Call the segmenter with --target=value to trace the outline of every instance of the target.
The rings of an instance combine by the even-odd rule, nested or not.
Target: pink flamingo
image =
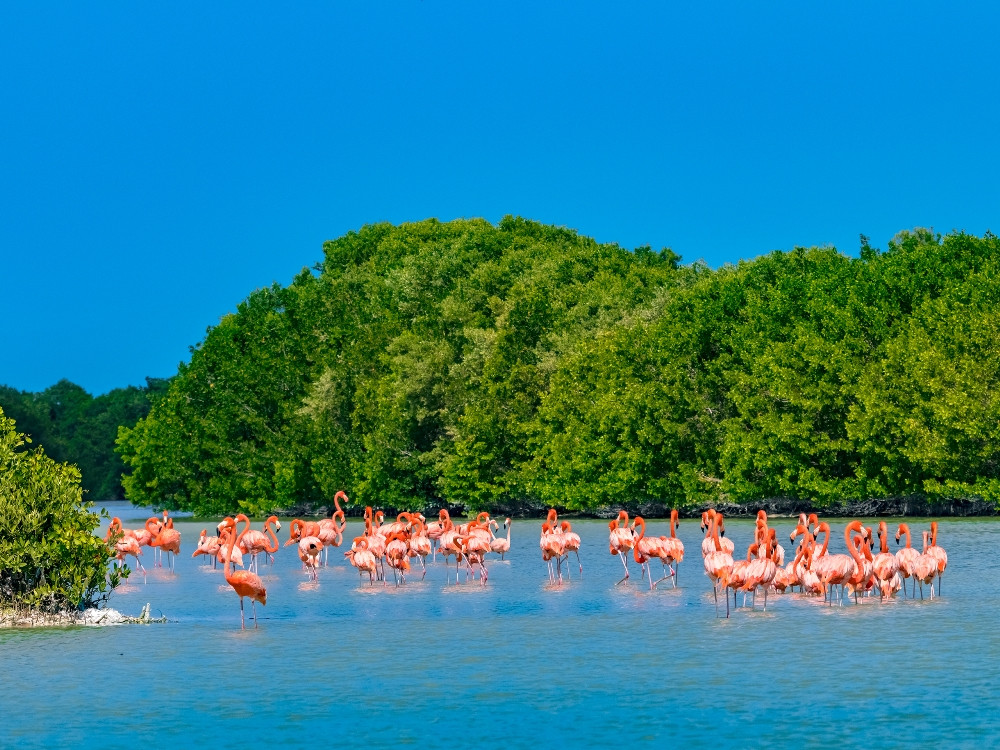
[[[892,595],[892,581],[898,575],[900,567],[899,561],[896,556],[889,552],[887,525],[883,520],[878,523],[878,534],[880,541],[880,553],[874,557],[872,565],[874,574],[877,580],[880,591],[880,602]]]
[[[266,605],[266,590],[261,580],[256,574],[246,570],[238,571],[231,573],[231,565],[232,553],[235,546],[250,527],[250,520],[243,514],[238,514],[235,519],[228,517],[224,520],[229,533],[228,548],[224,570],[225,579],[229,583],[240,598],[241,620],[241,628],[245,630],[245,621],[243,600],[245,596],[251,599],[253,610],[255,629],[257,626],[257,620],[255,608],[255,603],[259,600],[262,606]],[[240,521],[246,522],[243,529],[238,536],[236,530],[236,524]]]
[[[180,540],[181,536],[179,532],[172,528],[172,519],[169,525],[160,525],[158,533],[155,533],[149,544],[151,546],[167,552],[168,565],[172,573],[174,569],[173,562],[173,556],[180,554]],[[147,520],[145,526],[147,531],[153,532],[150,526],[157,521],[151,518]],[[166,517],[166,510],[163,515]]]
[[[359,570],[359,575],[368,572],[370,579],[370,584],[374,585],[375,577],[377,573],[377,562],[375,557],[368,548],[368,537],[356,537],[353,541],[352,548],[343,553],[355,568]]]
[[[719,526],[722,520],[722,515],[717,513],[709,519],[711,535],[716,548],[704,557],[704,564],[705,572],[713,583],[713,591],[715,595],[716,613],[718,618],[718,605],[717,596],[720,586],[725,591],[728,619],[729,613],[728,594],[725,590],[734,565],[732,555],[724,550],[719,535]]]
[[[415,518],[416,529],[411,534],[408,541],[409,551],[408,553],[411,558],[418,557],[422,566],[422,579],[426,574],[426,565],[425,561],[427,556],[432,554],[432,544],[426,532],[427,527],[420,518]]]
[[[139,559],[142,553],[141,546],[134,535],[128,534],[122,526],[119,518],[115,517],[111,520],[104,541],[109,542],[115,537],[116,559],[120,568],[124,565],[124,560],[127,555],[133,556],[139,569],[143,572],[145,578],[146,572]]]
[[[398,586],[399,582],[405,583],[405,573],[410,570],[409,559],[409,548],[406,531],[400,530],[394,530],[386,538],[386,548],[385,553],[387,561],[394,574],[394,580]],[[399,571],[399,580],[395,579],[397,570]]]
[[[491,542],[491,549],[493,552],[501,555],[501,560],[503,560],[505,555],[510,549],[511,520],[509,517],[505,519],[504,526],[506,530],[506,537],[496,537]]]
[[[930,584],[930,598],[934,599],[934,591],[933,580],[938,573],[938,567],[939,563],[938,558],[933,555],[928,553],[929,532],[923,530],[923,552],[915,558],[911,564],[911,568],[912,574],[915,580],[920,586],[921,599],[923,599],[923,584]]]
[[[218,536],[207,536],[207,529],[203,529],[198,540],[196,549],[192,554],[192,558],[201,555],[206,555],[210,557],[214,568],[216,565],[216,560],[220,547],[220,540]]]
[[[319,555],[323,552],[324,546],[323,542],[316,536],[302,536],[298,542],[298,555],[301,561],[308,571],[313,580],[318,580]]]
[[[579,535],[572,531],[571,523],[567,521],[562,521],[561,526],[567,556],[570,551],[575,553],[578,559],[579,571],[582,576],[582,561],[580,560],[579,551],[581,544],[581,539]]]
[[[930,523],[931,531],[931,538],[930,545],[925,552],[935,557],[938,561],[938,570],[937,574],[938,584],[938,594],[940,597],[941,591],[941,579],[947,566],[948,559],[946,551],[941,547],[936,544],[938,524],[937,520]]]
[[[279,545],[275,531],[280,531],[281,527],[277,517],[273,515],[267,518],[264,525],[264,532],[248,529],[239,544],[242,553],[250,554],[250,569],[256,572],[258,571],[256,559],[258,554],[262,553],[273,555],[278,549]],[[270,528],[273,523],[275,528]]]
[[[704,557],[713,552],[717,551],[715,543],[712,537],[712,522],[719,514],[713,509],[709,509],[702,514],[702,522],[701,527],[705,534],[702,544],[702,553]],[[719,529],[722,551],[728,552],[731,557],[735,550],[735,546],[732,540],[725,538],[725,529],[723,524]]]
[[[901,523],[898,527],[895,537],[897,545],[899,544],[901,535],[905,534],[906,540],[905,546],[896,552],[896,557],[899,563],[899,571],[903,578],[903,591],[906,596],[905,579],[913,577],[912,566],[913,561],[921,554],[911,546],[911,541],[910,530],[907,523]],[[914,580],[912,587],[911,599],[916,596],[916,581]]]
[[[539,544],[542,552],[543,561],[547,561],[550,581],[562,583],[561,568],[562,557],[565,553],[565,541],[561,532],[555,530],[547,521],[542,524],[542,532]],[[556,562],[556,568],[553,572],[552,562],[554,558]]]
[[[645,520],[640,516],[635,516],[632,525],[633,535],[637,526],[640,530],[639,535],[634,539],[633,554],[635,560],[639,565],[644,574],[648,574],[650,590],[654,588],[649,562],[652,557],[660,558],[660,540],[645,536],[646,526]]]
[[[673,587],[677,588],[677,566],[683,561],[684,553],[684,544],[676,535],[676,528],[679,524],[679,515],[677,509],[672,509],[670,515],[670,534],[669,538],[661,536],[661,548],[664,553],[661,557],[661,563],[665,562],[670,571]],[[659,580],[662,581],[666,575]]]
[[[627,580],[629,576],[625,552],[633,549],[635,541],[633,532],[628,525],[628,513],[621,509],[617,519],[610,522],[609,547],[610,554],[615,555],[617,554],[623,563],[625,576],[614,585],[618,585]]]

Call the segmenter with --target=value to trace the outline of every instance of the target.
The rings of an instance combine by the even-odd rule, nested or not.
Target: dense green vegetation
[[[125,498],[121,480],[125,466],[114,450],[119,426],[131,426],[148,414],[152,400],[167,390],[167,380],[147,378],[147,386],[143,388],[130,387],[116,389],[95,398],[76,384],[63,380],[39,393],[24,392],[5,386],[0,386],[0,407],[36,445],[40,445],[54,461],[75,463],[80,471],[82,486],[89,499],[99,501]]]
[[[118,572],[106,573],[114,551],[92,532],[99,522],[98,516],[89,510],[90,504],[83,501],[79,472],[73,465],[53,461],[41,448],[26,450],[24,436],[16,431],[14,422],[0,408],[0,607],[30,607],[46,611],[87,608],[106,598],[118,580]]]
[[[745,503],[786,496],[820,507],[841,500],[916,494],[1000,500],[997,302],[1000,247],[996,236],[935,235],[923,230],[900,233],[883,253],[864,242],[856,259],[829,249],[794,249],[714,271],[700,264],[683,266],[672,251],[601,244],[570,231],[509,217],[495,227],[482,220],[369,226],[324,245],[324,261],[289,284],[256,291],[206,335],[147,417],[120,432],[119,449],[133,472],[123,480],[127,496],[135,503],[218,513],[325,504],[337,489],[346,489],[355,503],[414,508],[447,504],[478,508],[547,503],[573,509],[659,501],[682,507],[727,500]]]

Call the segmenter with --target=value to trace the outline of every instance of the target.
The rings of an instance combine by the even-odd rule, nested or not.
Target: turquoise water
[[[134,745],[252,747],[267,743],[295,746],[318,742],[335,746],[587,746],[676,744],[681,747],[898,747],[914,741],[939,741],[950,747],[993,745],[1000,674],[996,554],[982,542],[999,527],[991,520],[941,520],[938,540],[950,556],[941,599],[831,606],[794,594],[771,596],[767,612],[738,608],[729,620],[716,618],[709,582],[703,573],[698,522],[687,519],[678,531],[688,550],[675,591],[665,582],[651,593],[633,562],[630,584],[616,587],[622,564],[608,553],[606,522],[573,522],[582,539],[583,576],[571,560],[572,578],[561,586],[550,586],[538,546],[540,521],[514,521],[509,562],[491,561],[488,584],[447,582],[441,561],[403,586],[368,586],[338,551],[314,583],[302,569],[292,546],[279,550],[274,567],[260,569],[269,593],[267,607],[257,607],[260,629],[240,631],[238,599],[218,571],[190,556],[203,523],[177,522],[183,538],[175,575],[153,568],[146,551],[147,581],[137,574],[114,594],[108,605],[136,616],[147,601],[168,624],[0,631],[0,747],[122,747]],[[743,552],[752,537],[752,522],[727,519],[727,534]],[[834,520],[832,551],[843,551],[843,520]],[[786,547],[791,519],[771,519]],[[668,533],[665,521],[649,522],[649,534]],[[135,528],[145,516],[135,510],[124,525]],[[351,521],[347,537],[362,527]]]

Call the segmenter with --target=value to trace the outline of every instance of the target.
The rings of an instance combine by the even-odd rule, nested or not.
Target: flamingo
[[[704,557],[713,552],[717,551],[712,535],[712,529],[711,525],[712,521],[718,514],[714,509],[709,509],[702,514],[702,520],[701,529],[706,533],[702,542],[702,553]],[[725,538],[725,530],[724,525],[719,529],[721,540],[722,550],[728,552],[731,556],[735,550],[735,546],[732,540]]]
[[[318,536],[302,536],[298,542],[298,555],[304,566],[308,569],[313,580],[318,580],[318,574],[317,569],[319,565],[319,557],[325,546]]]
[[[196,549],[192,554],[192,558],[201,555],[207,555],[212,559],[213,569],[216,564],[216,560],[220,547],[220,540],[218,536],[207,536],[207,529],[203,529],[198,540]]]
[[[494,538],[491,542],[491,550],[495,553],[499,553],[501,556],[501,560],[503,560],[505,555],[510,549],[511,520],[509,517],[505,519],[504,526],[506,530],[506,537],[500,537]]]
[[[115,517],[111,520],[106,534],[105,541],[109,542],[115,537],[116,558],[120,567],[124,565],[124,560],[127,555],[133,556],[139,569],[143,572],[145,578],[146,572],[139,559],[142,553],[141,546],[135,537],[127,533],[123,527],[119,518]]]
[[[579,570],[582,576],[582,561],[580,560],[579,551],[581,544],[581,539],[579,535],[572,531],[571,523],[564,520],[561,524],[561,528],[565,544],[565,548],[568,558],[568,552],[573,551],[578,558]]]
[[[261,552],[272,556],[278,549],[279,545],[275,531],[280,531],[281,525],[276,516],[272,515],[267,518],[264,525],[264,532],[248,529],[239,545],[241,552],[250,555],[250,569],[256,572],[258,571],[256,559]],[[270,528],[273,523],[275,528]]]
[[[912,563],[920,554],[916,549],[912,548],[911,542],[910,530],[907,523],[901,523],[898,527],[895,537],[897,545],[899,544],[901,535],[905,534],[906,540],[905,546],[896,552],[896,557],[899,562],[899,571],[903,578],[903,587],[904,597],[906,594],[905,583],[905,579],[913,577],[912,568]],[[912,587],[911,599],[916,596],[916,581],[914,580]]]
[[[410,570],[409,559],[409,547],[406,532],[401,530],[391,531],[386,538],[387,542],[385,552],[386,558],[389,565],[392,568],[397,587],[400,581],[405,583],[405,573]],[[399,570],[399,580],[396,580],[396,571]]]
[[[243,598],[249,597],[252,603],[255,629],[258,625],[255,608],[255,603],[259,600],[262,606],[266,605],[266,590],[260,578],[254,573],[246,570],[238,571],[231,573],[231,565],[232,553],[235,546],[250,527],[250,520],[243,514],[238,514],[235,519],[228,517],[224,520],[229,533],[226,561],[224,567],[224,577],[240,598],[241,620],[241,628],[245,630],[245,620]],[[241,521],[245,522],[245,526],[240,534],[236,534],[236,524]]]
[[[938,594],[940,597],[941,591],[941,579],[947,566],[948,560],[946,551],[941,547],[936,544],[938,524],[937,520],[930,523],[931,533],[931,538],[930,545],[925,552],[935,557],[938,561],[938,571],[937,575],[938,581]]]
[[[751,601],[755,602],[755,595],[757,587],[763,587],[764,593],[764,609],[766,613],[766,606],[768,590],[777,573],[779,567],[777,561],[777,545],[773,543],[774,533],[763,533],[764,540],[758,543],[758,557],[750,561],[745,570],[744,576],[745,582],[742,589],[745,593],[750,590],[753,594]]]
[[[623,564],[625,571],[625,576],[614,585],[618,585],[625,581],[629,578],[629,574],[625,552],[634,548],[634,533],[628,526],[628,513],[622,509],[619,514],[617,519],[610,522],[609,547],[610,554],[619,556]]]
[[[710,525],[710,532],[716,549],[704,556],[704,570],[713,583],[713,591],[715,595],[716,614],[718,618],[718,605],[717,596],[720,586],[725,590],[733,568],[734,562],[730,553],[724,550],[719,535],[719,526],[722,520],[722,515],[717,513],[709,519]],[[727,619],[729,616],[728,593],[726,593]]]
[[[930,584],[930,598],[934,599],[934,592],[933,579],[938,573],[939,563],[939,559],[928,552],[929,531],[923,531],[923,553],[914,559],[911,565],[912,574],[916,582],[920,584],[921,599],[923,599],[923,583]]]
[[[816,531],[817,540],[819,534],[825,532],[824,542],[818,553],[813,555],[811,565],[811,571],[817,576],[825,601],[829,586],[845,582],[853,570],[853,560],[846,554],[835,555],[827,553],[831,532],[828,524],[824,522],[817,526]]]
[[[152,523],[158,523],[155,519],[151,518],[146,520],[145,529],[154,535],[149,544],[151,546],[167,552],[168,565],[172,573],[174,569],[173,564],[173,556],[180,554],[180,543],[181,533],[172,528],[172,519],[166,519],[166,511],[164,511],[164,518],[169,521],[169,525],[165,524],[159,525],[159,531],[155,534],[150,527]]]
[[[561,567],[562,558],[565,553],[565,541],[561,532],[557,531],[546,521],[542,526],[542,533],[539,544],[542,551],[543,560],[547,562],[550,581],[557,581],[562,584]],[[556,559],[556,572],[552,571],[552,558]]]
[[[645,537],[646,525],[645,520],[640,516],[636,516],[633,521],[632,526],[633,536],[637,525],[640,529],[639,535],[635,539],[633,547],[633,555],[635,560],[643,571],[648,574],[650,590],[654,586],[650,569],[648,564],[651,557],[660,557],[660,540],[653,537]]]
[[[368,572],[370,579],[370,584],[374,586],[374,580],[377,573],[377,562],[375,557],[368,548],[368,537],[361,537],[354,538],[352,548],[343,553],[354,567],[359,570],[359,575]]]
[[[432,544],[427,534],[427,527],[421,519],[423,517],[417,517],[414,522],[417,528],[411,534],[408,541],[409,551],[408,553],[411,558],[418,557],[421,563],[423,572],[421,577],[423,578],[426,574],[426,556],[432,554]]]
[[[883,601],[894,593],[892,589],[892,583],[894,578],[898,577],[900,566],[898,558],[889,551],[887,526],[884,520],[878,523],[878,534],[880,541],[880,553],[874,557],[872,566],[880,591],[880,601]]]
[[[683,543],[676,535],[676,527],[679,526],[679,515],[677,509],[672,509],[670,515],[670,538],[660,536],[662,551],[666,554],[661,556],[661,562],[665,561],[668,568],[670,568],[673,585],[675,589],[677,586],[677,566],[683,561],[684,553],[684,547]]]

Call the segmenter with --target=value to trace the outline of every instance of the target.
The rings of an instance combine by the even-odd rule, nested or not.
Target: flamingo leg
[[[241,629],[245,629],[245,622],[244,611],[243,598],[241,595],[240,599],[241,621]]]
[[[254,620],[254,627],[256,628],[258,627],[257,618],[255,607],[255,600],[253,599],[251,600],[252,604],[252,608]]]
[[[625,574],[623,578],[614,585],[618,585],[625,581],[629,578],[629,574],[627,566],[627,562],[623,552],[619,551],[618,555],[622,561],[625,570]]]

